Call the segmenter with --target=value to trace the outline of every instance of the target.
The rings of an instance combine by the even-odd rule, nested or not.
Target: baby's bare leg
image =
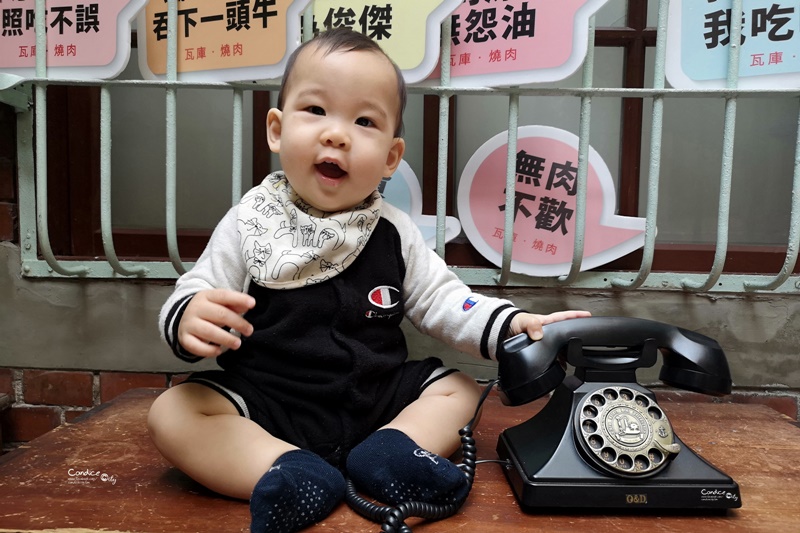
[[[167,390],[155,400],[148,417],[148,426],[153,442],[164,457],[179,469],[206,487],[221,494],[242,499],[249,499],[255,485],[278,457],[296,447],[274,437],[252,421],[240,416],[235,407],[225,397],[208,387],[195,383],[185,383]]]
[[[251,533],[291,532],[298,531],[326,517],[344,496],[346,485],[342,474],[316,454],[296,447],[276,438],[247,418],[243,418],[226,398],[212,389],[196,383],[186,383],[168,390],[156,399],[149,414],[148,425],[153,442],[165,458],[198,482],[219,493],[238,498],[250,500]]]
[[[390,423],[371,435],[352,450],[347,461],[348,472],[357,487],[382,502],[394,505],[407,501],[418,501],[440,504],[451,504],[463,501],[468,492],[469,484],[465,473],[446,458],[456,450],[460,442],[459,430],[469,422],[475,412],[480,391],[474,380],[461,373],[454,373],[438,380],[425,389],[418,399],[408,406]]]
[[[460,445],[459,431],[469,422],[474,415],[481,392],[475,380],[459,371],[444,377],[427,387],[418,399],[405,408],[394,420],[384,427],[401,430],[424,449],[447,458],[454,453]]]

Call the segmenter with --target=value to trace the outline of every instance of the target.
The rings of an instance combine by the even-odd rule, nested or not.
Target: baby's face
[[[301,52],[297,59],[287,87],[283,110],[271,109],[268,115],[268,139],[271,150],[280,154],[281,164],[291,185],[304,200],[315,208],[329,212],[344,210],[360,204],[376,189],[382,178],[391,176],[399,164],[404,151],[404,140],[394,137],[397,116],[400,105],[394,68],[383,55],[367,51],[349,52],[338,51],[325,55],[312,45]]]

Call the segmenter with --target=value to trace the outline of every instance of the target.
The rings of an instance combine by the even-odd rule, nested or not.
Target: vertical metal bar
[[[50,242],[48,222],[47,161],[47,111],[46,82],[40,81],[35,84],[35,119],[36,129],[35,134],[36,141],[35,157],[37,228],[40,252],[51,269],[59,274],[67,276],[84,275],[88,273],[88,269],[84,267],[69,268],[62,265],[55,259]],[[47,72],[46,8],[44,0],[35,0],[35,28],[36,40],[35,69],[37,78],[46,78]]]
[[[519,93],[513,92],[509,94],[508,128],[506,170],[504,225],[503,248],[501,270],[497,283],[502,286],[507,285],[509,279],[513,252],[513,239],[514,235],[513,228],[515,215],[516,183],[516,159],[518,139],[519,104]]]
[[[718,280],[723,270],[727,253],[728,243],[729,218],[733,159],[737,100],[735,96],[731,95],[726,97],[723,142],[723,148],[720,179],[720,190],[717,229],[717,239],[714,260],[708,278],[703,282],[694,282],[686,277],[680,282],[684,289],[700,291],[705,291],[711,288]],[[742,6],[743,0],[733,0],[731,12],[729,56],[726,88],[733,89],[738,87],[739,71],[740,43],[742,24]]]
[[[166,162],[166,234],[169,257],[178,274],[182,274],[187,271],[181,260],[178,248],[177,231],[177,111],[177,87],[168,83],[166,90]],[[177,78],[177,25],[178,13],[177,0],[168,0],[167,41],[167,71],[166,76],[167,82],[175,82]]]
[[[33,141],[34,137],[33,127],[35,111],[31,109],[17,114],[16,128],[17,136],[17,161],[19,200],[18,205],[19,217],[20,249],[23,275],[28,275],[31,271],[30,263],[37,262],[37,248],[35,171]]]
[[[444,259],[445,253],[446,216],[447,196],[447,176],[449,132],[449,103],[450,95],[446,93],[441,93],[439,99],[439,136],[437,160],[436,227],[436,253]],[[441,25],[441,45],[440,68],[441,75],[440,84],[445,87],[450,85],[451,19],[448,15]]]
[[[232,149],[232,205],[237,204],[241,198],[242,194],[242,170],[243,136],[243,89],[235,88],[233,92]]]
[[[585,228],[588,167],[589,163],[588,158],[589,154],[591,125],[591,97],[585,95],[581,100],[580,122],[579,130],[578,165],[576,181],[576,213],[574,231],[574,241],[573,256],[570,271],[566,276],[559,277],[559,282],[566,284],[573,282],[580,272],[585,245]],[[593,82],[595,23],[595,17],[591,16],[589,23],[589,28],[587,52],[583,67],[583,88],[592,88]]]
[[[310,40],[313,36],[313,30],[314,2],[311,2],[306,8],[303,15],[302,22],[302,41]]]
[[[663,111],[664,99],[663,95],[654,95],[653,100],[651,138],[651,149],[648,176],[648,193],[646,209],[645,238],[642,261],[639,272],[635,278],[629,282],[621,278],[612,278],[611,283],[614,287],[635,289],[642,285],[651,271],[654,257],[655,242],[657,230],[657,218],[663,126]],[[653,87],[657,89],[665,89],[665,64],[669,0],[661,0],[659,6]]]
[[[745,281],[743,285],[746,291],[759,290],[774,290],[785,282],[793,272],[798,256],[798,249],[800,245],[800,113],[798,118],[793,177],[791,196],[791,209],[789,233],[787,247],[787,252],[784,264],[778,275],[773,279],[760,282],[752,281]]]
[[[101,235],[105,254],[107,260],[115,272],[125,276],[138,275],[143,275],[147,273],[147,269],[141,266],[128,269],[122,266],[118,259],[114,249],[111,217],[111,129],[110,125],[111,119],[110,93],[107,85],[103,85],[100,89],[100,196],[101,218]]]

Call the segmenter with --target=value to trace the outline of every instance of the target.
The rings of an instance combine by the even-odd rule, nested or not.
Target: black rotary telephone
[[[545,408],[526,422],[501,432],[497,449],[500,458],[509,462],[506,473],[522,509],[529,512],[557,508],[625,508],[728,509],[742,506],[738,486],[732,479],[701,458],[677,438],[654,393],[636,382],[636,369],[655,366],[660,351],[663,361],[659,380],[677,388],[717,396],[731,393],[731,376],[723,351],[715,340],[695,332],[650,320],[616,317],[591,317],[563,321],[544,326],[544,338],[536,343],[523,334],[506,340],[498,357],[500,397],[505,405],[523,405],[554,391]],[[576,367],[573,375],[567,377],[564,362]]]

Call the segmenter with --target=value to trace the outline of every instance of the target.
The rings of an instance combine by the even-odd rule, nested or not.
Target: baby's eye
[[[361,117],[357,119],[355,123],[360,126],[365,127],[369,127],[374,126],[374,122],[368,118],[364,117]]]
[[[325,115],[325,113],[324,109],[319,106],[310,106],[305,109],[309,112],[316,115]]]

